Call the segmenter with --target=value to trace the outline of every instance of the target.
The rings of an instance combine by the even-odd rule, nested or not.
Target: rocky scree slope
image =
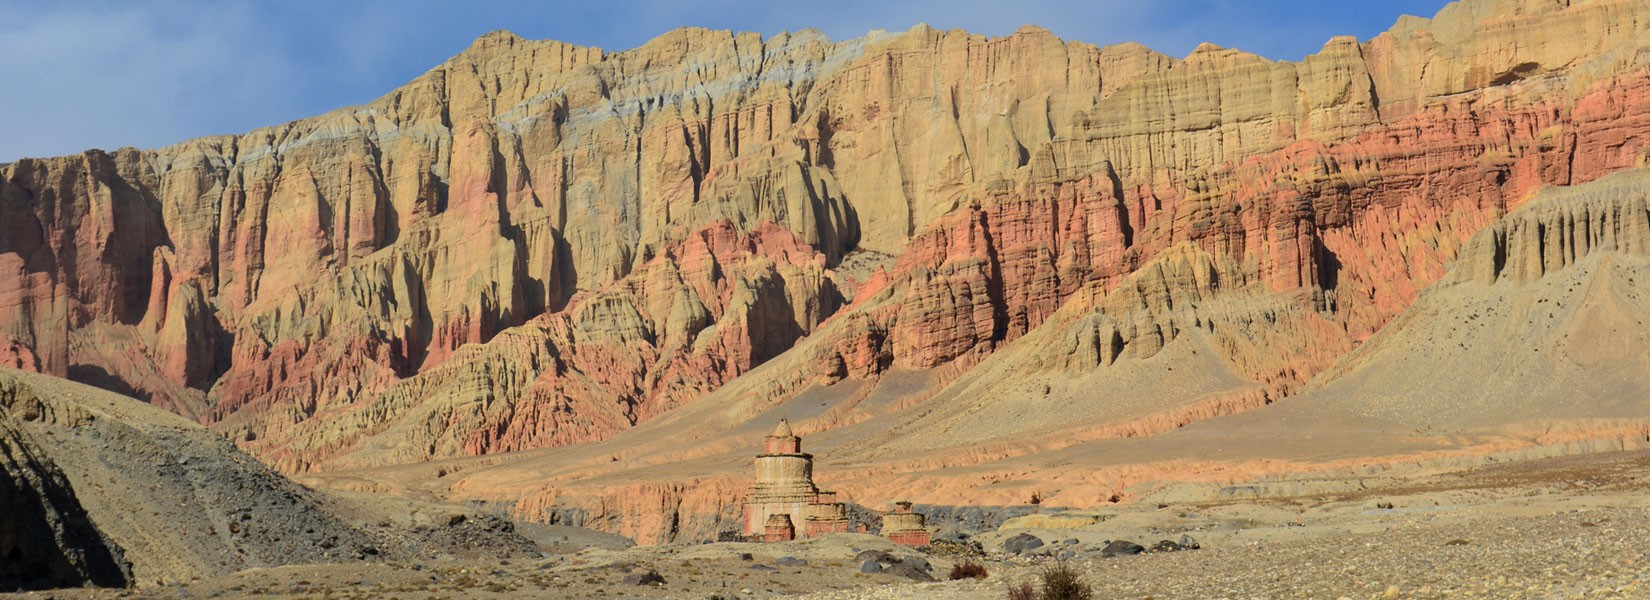
[[[0,450],[4,450],[0,483],[9,512],[0,536],[0,549],[8,557],[0,571],[0,585],[55,588],[80,584],[150,586],[262,567],[390,558],[405,560],[480,552],[493,556],[512,556],[535,550],[531,543],[513,534],[509,522],[459,509],[432,512],[425,506],[394,506],[384,509],[331,497],[293,483],[239,450],[229,441],[199,425],[133,399],[42,375],[0,368]],[[422,515],[427,524],[412,525]]]
[[[1528,436],[1558,440],[1588,429],[1618,432],[1623,439],[1643,439],[1647,426],[1642,399],[1650,393],[1650,339],[1644,326],[1650,309],[1650,173],[1634,169],[1579,187],[1545,189],[1536,199],[1477,233],[1445,278],[1429,288],[1404,316],[1324,374],[1307,398],[1328,409],[1351,412],[1368,421],[1439,432],[1469,432],[1520,426]]]
[[[1644,163],[1650,130],[1649,5],[1641,0],[1462,0],[1430,19],[1406,18],[1370,42],[1338,37],[1298,64],[1206,45],[1180,60],[1132,44],[1097,48],[1028,27],[1002,39],[920,28],[835,43],[811,31],[770,37],[684,28],[624,53],[490,34],[442,65],[372,103],[242,135],[204,138],[164,149],[19,160],[0,174],[0,361],[134,395],[214,426],[278,469],[302,472],[592,442],[671,412],[783,356],[791,366],[747,387],[751,415],[821,384],[878,382],[892,372],[934,372],[936,388],[1058,318],[1063,367],[1088,372],[1125,355],[1148,359],[1179,334],[1212,327],[1196,316],[1184,323],[1150,307],[1244,295],[1208,333],[1223,379],[1170,401],[1221,405],[1177,419],[1236,410],[1288,394],[1387,323],[1439,276],[1465,239],[1543,184],[1577,184]],[[1145,302],[1132,317],[1084,314],[1106,302]],[[1238,396],[1205,398],[1214,387]]]
[[[84,585],[121,586],[127,583],[130,573],[120,550],[96,529],[87,516],[66,479],[54,464],[42,458],[38,444],[15,426],[9,411],[0,411],[0,508],[7,516],[0,526],[0,590],[41,589]]]

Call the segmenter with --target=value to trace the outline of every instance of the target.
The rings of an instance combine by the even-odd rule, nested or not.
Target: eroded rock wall
[[[1041,325],[1083,289],[1107,290],[1168,249],[1191,243],[1251,284],[1299,303],[1329,325],[1301,329],[1333,340],[1285,344],[1313,355],[1251,370],[1280,390],[1307,380],[1331,353],[1377,331],[1441,274],[1463,240],[1541,185],[1577,183],[1643,164],[1650,135],[1650,76],[1643,54],[1650,7],[1640,0],[1545,2],[1464,0],[1430,20],[1407,18],[1373,41],[1337,38],[1299,64],[1206,45],[1180,60],[1132,44],[1097,49],[1030,27],[1000,39],[922,28],[834,43],[811,31],[770,37],[684,28],[624,53],[489,34],[454,58],[373,103],[246,134],[202,139],[167,148],[20,161],[0,171],[1,363],[96,383],[215,424],[265,459],[292,471],[533,448],[601,439],[715,389],[841,319],[805,351],[822,365],[801,379],[875,378],[888,369],[966,368]],[[844,277],[861,256],[890,257]]]

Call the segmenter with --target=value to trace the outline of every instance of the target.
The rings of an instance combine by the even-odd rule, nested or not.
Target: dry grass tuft
[[[973,560],[965,560],[954,565],[949,574],[949,580],[972,579],[987,579],[988,573],[984,565]]]
[[[1065,561],[1056,561],[1045,566],[1040,574],[1042,585],[1041,592],[1038,596],[1039,600],[1092,600],[1092,590],[1088,583],[1083,580],[1080,574]]]

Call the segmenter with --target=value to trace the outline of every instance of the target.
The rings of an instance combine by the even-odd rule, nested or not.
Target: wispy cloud
[[[765,33],[814,27],[837,39],[856,37],[872,29],[903,30],[917,23],[1001,36],[1025,24],[1044,26],[1064,38],[1102,44],[1138,41],[1170,54],[1182,55],[1203,40],[1245,49],[1275,58],[1300,58],[1337,33],[1368,37],[1390,25],[1399,13],[1431,15],[1445,0],[1387,0],[1369,3],[1325,3],[1318,0],[1237,1],[1233,0],[905,0],[837,0],[786,4],[769,0],[606,0],[595,2],[388,0],[275,2],[183,0],[59,2],[0,1],[0,160],[74,153],[90,147],[159,146],[203,135],[240,132],[368,101],[432,67],[487,31],[506,28],[528,38],[550,38],[611,49],[631,48],[668,29],[687,25]]]
[[[75,4],[65,3],[43,8],[6,7],[8,17],[0,27],[0,66],[8,90],[0,94],[0,161],[22,156],[72,153],[89,147],[125,144],[154,144],[212,132],[231,132],[264,120],[254,115],[293,110],[294,93],[286,85],[295,75],[288,60],[268,51],[253,14],[243,5],[215,5],[208,9],[161,3]]]

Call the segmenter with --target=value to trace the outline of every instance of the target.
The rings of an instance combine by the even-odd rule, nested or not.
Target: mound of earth
[[[50,587],[86,583],[101,585],[151,585],[230,573],[249,568],[447,554],[482,553],[506,556],[537,551],[531,542],[515,534],[509,521],[472,511],[405,500],[360,498],[323,494],[290,481],[239,450],[231,442],[201,426],[137,400],[55,378],[0,369],[0,495],[9,517],[0,527],[0,551],[7,552],[0,586]]]
[[[125,585],[130,575],[129,570],[119,550],[93,526],[64,476],[53,464],[40,458],[42,450],[13,423],[9,414],[0,410],[0,511],[7,515],[0,525],[0,589],[37,589],[88,584],[107,586]]]

